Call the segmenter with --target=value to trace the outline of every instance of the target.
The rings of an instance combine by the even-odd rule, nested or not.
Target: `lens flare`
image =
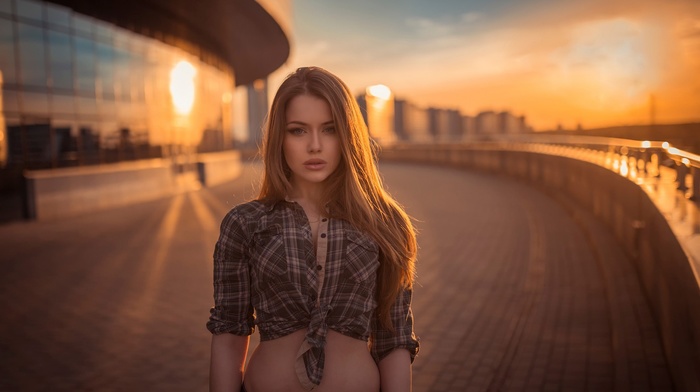
[[[195,98],[195,83],[194,79],[197,73],[195,67],[188,62],[183,60],[177,63],[170,73],[170,91],[172,98],[173,104],[177,113],[185,116],[191,112]]]
[[[381,84],[376,85],[368,86],[367,91],[368,94],[383,100],[389,100],[391,97],[391,91],[389,87],[385,85]]]

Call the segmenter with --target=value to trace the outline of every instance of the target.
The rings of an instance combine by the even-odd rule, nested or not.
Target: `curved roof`
[[[53,3],[64,5],[78,13],[87,15],[171,44],[179,42],[186,48],[193,45],[219,57],[233,68],[237,85],[249,84],[256,79],[263,78],[281,66],[288,58],[290,51],[289,39],[278,22],[256,0],[209,0],[202,2],[194,2],[190,0],[115,0],[105,1],[83,0],[49,0]]]

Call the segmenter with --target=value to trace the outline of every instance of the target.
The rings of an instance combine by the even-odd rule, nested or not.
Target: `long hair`
[[[283,153],[284,131],[286,127],[286,108],[292,98],[305,94],[324,99],[330,106],[336,131],[340,139],[341,159],[339,166],[325,181],[321,207],[326,205],[331,216],[345,220],[375,239],[380,248],[379,265],[377,280],[377,315],[382,326],[393,332],[390,310],[401,290],[412,288],[414,278],[417,247],[414,228],[403,208],[385,191],[376,164],[376,152],[358,105],[346,84],[333,74],[320,67],[301,67],[288,76],[280,86],[275,96],[265,125],[263,145],[264,172],[258,200],[270,202],[282,200],[291,190],[290,171]]]

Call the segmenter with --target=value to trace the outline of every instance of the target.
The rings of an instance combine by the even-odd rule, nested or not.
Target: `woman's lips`
[[[318,170],[322,169],[326,166],[327,162],[323,160],[319,159],[311,159],[306,161],[302,164],[308,169],[313,170]]]

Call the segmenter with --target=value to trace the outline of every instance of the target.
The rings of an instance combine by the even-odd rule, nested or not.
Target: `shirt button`
[[[326,233],[323,233],[319,236],[321,236],[321,238],[326,238]]]
[[[318,271],[322,270],[323,267],[321,265],[317,265],[316,268]]]

